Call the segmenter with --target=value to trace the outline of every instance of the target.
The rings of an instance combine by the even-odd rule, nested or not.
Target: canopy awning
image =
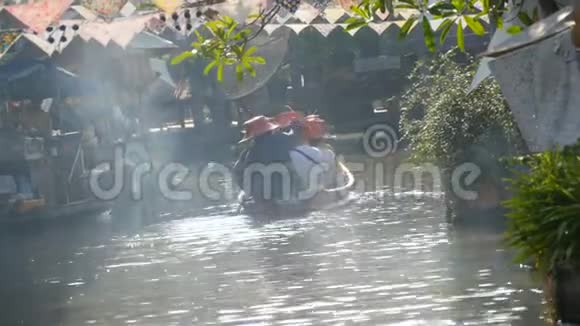
[[[7,64],[0,66],[0,97],[7,99],[17,100],[24,99],[32,99],[39,100],[61,96],[78,96],[89,93],[94,92],[96,88],[90,82],[81,80],[74,74],[45,60],[17,59]]]
[[[558,145],[562,146],[574,143],[580,136],[580,94],[576,90],[580,88],[580,61],[576,54],[576,48],[572,41],[571,28],[574,24],[571,18],[573,11],[573,7],[567,7],[536,23],[517,35],[512,36],[504,42],[497,45],[493,50],[485,54],[494,60],[489,62],[490,70],[500,85],[503,94],[506,98],[523,137],[532,152],[544,151]]]
[[[6,7],[6,10],[10,12],[13,16],[17,18],[30,29],[38,33],[42,32],[50,25],[61,18],[62,14],[70,7],[74,0],[42,0],[24,4],[12,5]]]

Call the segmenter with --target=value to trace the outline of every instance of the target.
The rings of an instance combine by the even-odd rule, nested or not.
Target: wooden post
[[[573,42],[576,47],[580,47],[580,7],[576,6],[573,14],[575,25],[572,30],[572,34]]]

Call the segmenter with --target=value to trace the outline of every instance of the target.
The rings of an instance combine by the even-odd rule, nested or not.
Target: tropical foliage
[[[221,82],[223,79],[224,68],[227,66],[235,66],[236,74],[238,80],[243,80],[246,73],[252,76],[256,75],[254,65],[267,63],[263,57],[255,55],[257,47],[253,46],[249,46],[249,42],[258,35],[260,31],[256,32],[252,31],[251,27],[242,27],[232,18],[227,16],[223,16],[218,19],[208,22],[204,26],[212,37],[204,37],[199,31],[195,31],[197,40],[190,45],[194,48],[190,51],[186,51],[172,59],[172,64],[178,64],[187,59],[194,58],[201,58],[208,61],[207,65],[204,70],[204,75],[208,75],[215,67],[217,80]]]
[[[380,12],[394,14],[399,10],[411,11],[399,34],[400,38],[404,38],[418,26],[422,29],[426,46],[433,52],[437,49],[437,37],[440,44],[444,44],[453,25],[457,25],[456,34],[457,47],[465,51],[464,26],[468,27],[475,34],[481,36],[487,34],[489,28],[503,28],[506,12],[515,13],[513,17],[505,18],[511,20],[516,19],[522,24],[509,27],[508,32],[517,33],[522,29],[520,25],[527,26],[540,19],[540,12],[547,14],[554,12],[558,7],[553,0],[540,0],[541,10],[537,7],[529,12],[522,10],[523,0],[512,3],[508,0],[438,0],[434,1],[418,0],[361,0],[349,9],[355,15],[347,20],[347,30],[356,29],[364,26],[373,21],[375,13]],[[200,38],[192,45],[193,49],[185,52],[174,59],[174,65],[188,58],[204,58],[208,63],[207,73],[216,67],[218,80],[222,80],[223,66],[235,65],[238,79],[243,79],[246,74],[255,75],[254,65],[263,63],[264,59],[260,57],[247,57],[257,50],[252,47],[248,47],[248,43],[263,31],[264,27],[274,18],[281,9],[280,5],[276,5],[267,11],[262,11],[251,16],[252,22],[245,24],[240,24],[230,17],[223,15],[214,16],[205,23],[205,27],[211,32],[211,37]],[[438,28],[433,28],[433,21],[440,21]]]
[[[508,106],[502,95],[498,84],[492,80],[485,81],[474,90],[468,92],[477,66],[473,59],[460,53],[455,49],[429,60],[418,62],[409,77],[410,86],[401,99],[401,120],[400,124],[402,135],[409,143],[413,160],[435,162],[443,167],[452,167],[462,157],[462,150],[479,143],[488,144],[491,139],[498,134],[502,140],[508,143],[508,148],[520,148],[520,137]],[[465,63],[458,63],[456,59],[462,59]]]
[[[508,216],[510,222],[507,235],[510,245],[519,251],[518,261],[523,262],[533,261],[540,270],[551,273],[557,267],[570,266],[577,267],[580,262],[580,141],[576,145],[544,152],[521,160],[518,163],[526,167],[526,172],[516,172],[515,177],[511,178],[511,186],[514,196],[504,204],[510,209]]]
[[[467,26],[475,34],[481,36],[486,34],[486,26],[494,27],[501,29],[504,23],[504,15],[510,10],[509,1],[505,0],[439,0],[435,1],[417,0],[363,0],[356,6],[352,7],[352,11],[357,15],[348,20],[347,30],[363,26],[371,22],[376,11],[393,13],[399,10],[409,10],[413,12],[401,28],[399,35],[402,38],[406,37],[416,26],[420,26],[423,32],[425,44],[432,51],[436,51],[436,43],[435,36],[438,31],[440,44],[444,44],[453,25],[457,24],[456,34],[457,46],[463,51],[465,51],[463,26]],[[529,13],[521,9],[523,1],[512,6],[516,8],[514,17],[509,19],[517,18],[524,26],[529,26],[540,18],[538,6]],[[518,25],[513,25],[507,31],[511,33],[518,33],[522,28]],[[435,30],[432,24],[433,20],[442,21]]]

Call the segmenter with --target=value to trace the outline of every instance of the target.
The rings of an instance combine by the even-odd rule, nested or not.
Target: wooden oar
[[[347,167],[342,162],[338,162],[338,165],[344,174],[347,178],[347,181],[345,185],[336,188],[328,189],[323,189],[324,192],[330,193],[344,191],[349,189],[354,185],[355,181],[355,179],[353,175]]]

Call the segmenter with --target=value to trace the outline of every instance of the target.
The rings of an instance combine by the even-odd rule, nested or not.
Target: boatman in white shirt
[[[306,134],[310,145],[320,150],[321,162],[325,166],[323,182],[324,182],[324,187],[328,189],[336,187],[337,179],[337,162],[335,153],[331,146],[326,143],[325,140],[328,136],[328,129],[325,121],[316,115],[310,115],[305,118]]]
[[[309,144],[308,131],[304,120],[295,120],[292,125],[298,139],[298,143],[290,152],[292,164],[298,177],[301,182],[301,186],[299,190],[299,199],[304,200],[312,199],[324,186],[323,182],[324,174],[323,156],[319,149]]]

